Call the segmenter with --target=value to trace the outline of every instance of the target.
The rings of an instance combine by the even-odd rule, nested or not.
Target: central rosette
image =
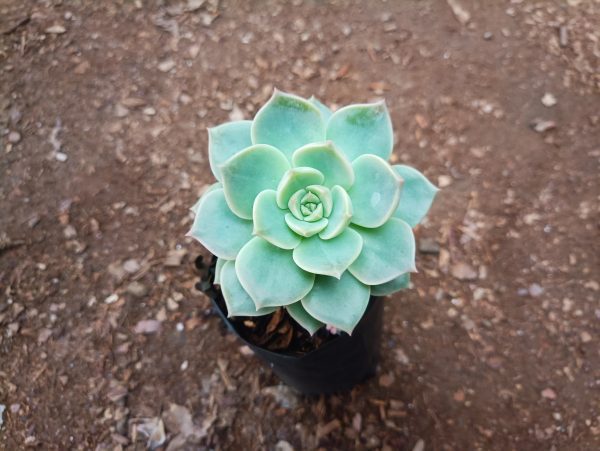
[[[328,188],[320,185],[312,185],[297,191],[293,194],[288,203],[288,207],[290,211],[296,219],[308,222],[314,222],[327,217],[331,214],[332,206],[331,192]]]

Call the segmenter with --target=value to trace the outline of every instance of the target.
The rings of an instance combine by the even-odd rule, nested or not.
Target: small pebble
[[[8,135],[8,142],[12,144],[16,144],[21,141],[21,136],[19,132],[15,131],[11,131]]]
[[[544,398],[552,400],[556,399],[557,396],[555,391],[554,390],[550,388],[546,388],[541,392],[541,396]]]
[[[592,342],[592,337],[590,333],[586,331],[582,331],[580,334],[581,341],[584,343],[589,343],[591,340]]]
[[[442,175],[438,177],[438,186],[441,188],[447,187],[452,184],[452,179],[450,176],[446,175]]]
[[[123,269],[127,272],[131,274],[138,272],[140,269],[140,265],[137,260],[133,259],[127,259],[123,264]]]
[[[243,355],[246,356],[250,356],[254,354],[254,353],[250,347],[246,345],[244,345],[239,348],[239,352]]]
[[[488,41],[492,39],[493,37],[493,33],[489,31],[486,31],[483,35],[484,40],[488,40]]]
[[[158,332],[161,328],[161,322],[156,320],[141,320],[135,325],[134,332],[138,334],[150,334]]]
[[[275,451],[294,451],[294,449],[290,443],[286,441],[282,440],[281,440],[277,442],[275,446]]]
[[[55,24],[55,25],[49,27],[45,29],[45,32],[49,34],[62,34],[66,32],[66,31],[65,27],[59,24]]]
[[[144,297],[148,292],[148,288],[143,284],[137,281],[135,281],[130,283],[127,287],[126,291],[136,297],[141,298],[139,297]]]
[[[555,105],[556,105],[557,101],[556,97],[552,94],[547,92],[544,95],[541,99],[542,104],[547,107],[551,107]]]
[[[394,383],[395,379],[393,373],[388,373],[380,376],[379,381],[379,385],[383,387],[389,387]]]
[[[528,290],[529,294],[533,297],[537,297],[544,293],[544,289],[539,284],[535,283],[529,286]]]
[[[119,297],[116,293],[114,294],[112,294],[106,298],[105,297],[104,303],[108,304],[112,304],[118,301]]]
[[[172,60],[166,60],[159,63],[158,68],[161,72],[168,72],[176,66],[176,63]]]
[[[425,449],[425,444],[424,440],[420,439],[419,439],[414,446],[412,450],[413,451],[424,451]]]
[[[129,113],[129,109],[121,104],[117,103],[114,108],[114,115],[119,118],[121,118],[126,117]]]

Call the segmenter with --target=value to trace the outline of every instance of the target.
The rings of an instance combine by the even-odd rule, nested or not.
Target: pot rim
[[[332,340],[328,341],[318,348],[307,352],[302,355],[293,355],[282,352],[278,352],[270,350],[262,346],[252,343],[242,336],[236,327],[226,315],[217,302],[214,296],[208,295],[217,311],[219,316],[224,320],[230,330],[247,345],[252,349],[255,348],[259,349],[264,353],[270,355],[277,356],[277,358],[283,358],[293,360],[298,360],[307,359],[319,352],[327,352],[325,350],[332,346],[339,344],[339,340],[351,340],[353,336],[342,331],[339,335]],[[355,330],[362,324],[373,309],[376,302],[380,302],[383,298],[380,296],[375,296],[371,295],[368,306],[364,313]]]

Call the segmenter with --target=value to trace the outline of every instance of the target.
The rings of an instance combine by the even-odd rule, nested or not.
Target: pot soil
[[[383,298],[372,296],[365,314],[351,335],[343,332],[336,334],[330,333],[326,328],[322,328],[312,337],[288,315],[285,309],[279,309],[272,314],[259,317],[244,317],[228,318],[226,306],[218,286],[213,284],[214,278],[215,257],[207,269],[199,256],[195,264],[203,273],[202,279],[197,287],[211,298],[215,311],[223,320],[229,329],[234,333],[265,362],[269,365],[281,380],[301,393],[311,395],[348,391],[357,384],[374,375],[379,358],[383,311]]]

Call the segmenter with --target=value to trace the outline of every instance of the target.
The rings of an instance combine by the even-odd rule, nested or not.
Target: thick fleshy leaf
[[[276,192],[273,190],[264,190],[256,198],[253,210],[254,234],[263,238],[272,244],[283,249],[293,249],[300,243],[301,239],[298,235],[291,231],[285,220],[285,216],[286,212],[278,207],[276,201]]]
[[[309,213],[304,217],[304,221],[309,222],[315,222],[323,218],[324,215],[323,206],[322,204],[318,204],[313,211]]]
[[[326,276],[317,276],[312,290],[302,300],[302,305],[309,314],[323,323],[333,326],[350,334],[361,319],[368,305],[370,297],[370,287],[361,283],[350,272],[345,272],[340,279]]]
[[[325,124],[326,124],[333,113],[330,109],[316,98],[312,95],[309,99],[309,102],[313,104],[321,113]]]
[[[374,228],[381,226],[393,215],[399,203],[402,184],[402,180],[386,161],[374,155],[361,155],[352,164],[356,178],[354,184],[348,193],[352,202],[353,210],[352,223],[363,227]]]
[[[197,213],[198,208],[200,204],[208,193],[216,189],[222,188],[222,184],[218,182],[211,185],[205,190],[204,191],[200,197],[196,202],[190,209],[193,213]]]
[[[331,191],[333,208],[328,220],[329,222],[326,228],[319,234],[320,238],[327,240],[334,238],[343,232],[347,227],[351,220],[353,213],[352,203],[346,191],[341,186],[334,186]]]
[[[285,172],[277,187],[277,203],[279,207],[283,209],[288,207],[288,202],[292,196],[298,191],[310,185],[318,185],[322,183],[324,178],[322,173],[315,169],[308,167],[296,167]]]
[[[191,229],[188,235],[198,240],[211,252],[218,257],[230,260],[235,259],[239,251],[252,238],[252,222],[240,218],[231,212],[226,202],[223,189],[216,189],[206,194],[198,208],[197,213]]]
[[[390,281],[383,284],[371,286],[371,294],[375,296],[383,296],[390,295],[398,291],[408,288],[410,284],[410,273],[405,273],[395,278]]]
[[[308,222],[301,220],[299,220],[289,213],[285,214],[285,220],[290,229],[299,235],[307,238],[312,236],[316,234],[325,229],[328,223],[328,219],[324,218],[314,222]]]
[[[225,123],[216,127],[208,128],[209,140],[209,161],[212,172],[217,180],[221,180],[220,166],[231,157],[240,151],[252,145],[251,134],[251,129],[252,121],[243,120]]]
[[[416,271],[415,266],[415,240],[412,230],[408,224],[398,218],[391,218],[387,223],[376,229],[354,227],[363,237],[363,247],[361,253],[348,269],[354,276],[362,282],[369,285],[379,285],[387,282],[404,273]]]
[[[394,165],[393,170],[403,178],[404,182],[399,204],[393,216],[403,220],[408,223],[411,227],[415,227],[423,218],[428,212],[439,189],[428,180],[422,173],[415,169],[404,165]]]
[[[311,167],[317,169],[324,175],[325,179],[323,184],[328,187],[339,185],[346,189],[350,188],[354,182],[354,175],[352,167],[345,155],[335,147],[331,140],[323,143],[317,143],[309,144],[295,151],[292,157],[292,163],[294,167]]]
[[[214,284],[220,285],[220,281],[221,271],[223,266],[226,262],[231,260],[226,260],[222,258],[217,258],[215,269]]]
[[[386,160],[390,158],[393,148],[393,133],[391,120],[384,101],[378,103],[350,105],[342,108],[334,112],[327,124],[326,136],[328,140],[332,140],[345,154],[351,161],[364,154],[375,154]]]
[[[292,318],[301,325],[304,329],[308,331],[310,335],[315,335],[313,334],[325,324],[312,317],[305,309],[300,301],[293,304],[286,306],[286,309]]]
[[[296,302],[304,297],[312,288],[315,275],[306,272],[298,267],[293,260],[292,251],[280,249],[259,237],[255,237],[242,248],[235,262],[236,271],[241,284],[254,302],[257,308],[285,306]]]
[[[288,208],[293,215],[299,220],[303,220],[303,213],[301,209],[301,199],[306,195],[307,191],[303,189],[299,190],[291,196],[288,202]]]
[[[304,145],[312,142],[323,141],[325,136],[325,124],[321,113],[312,103],[300,97],[275,90],[274,94],[266,104],[259,110],[254,119],[251,130],[252,142],[256,144],[267,144],[277,147],[291,160],[291,156],[294,150]]]
[[[331,276],[339,279],[344,272],[348,267],[360,254],[362,247],[362,239],[359,233],[351,229],[346,229],[343,233],[332,239],[328,240],[323,240],[317,236],[305,239],[294,249],[293,256],[294,260],[299,267],[311,273]]]
[[[276,308],[270,307],[257,309],[253,301],[238,280],[234,261],[227,261],[223,266],[221,273],[221,290],[227,307],[228,317],[239,316],[259,316],[268,314],[276,310]]]
[[[313,185],[306,187],[308,191],[317,196],[318,200],[323,206],[324,212],[324,216],[327,217],[331,214],[332,208],[333,207],[332,200],[331,191],[327,187],[320,185]]]
[[[265,189],[275,189],[284,173],[289,169],[289,164],[285,156],[274,147],[262,144],[247,148],[230,158],[221,168],[223,188],[229,207],[235,214],[244,219],[251,219],[254,201],[257,195]]]

